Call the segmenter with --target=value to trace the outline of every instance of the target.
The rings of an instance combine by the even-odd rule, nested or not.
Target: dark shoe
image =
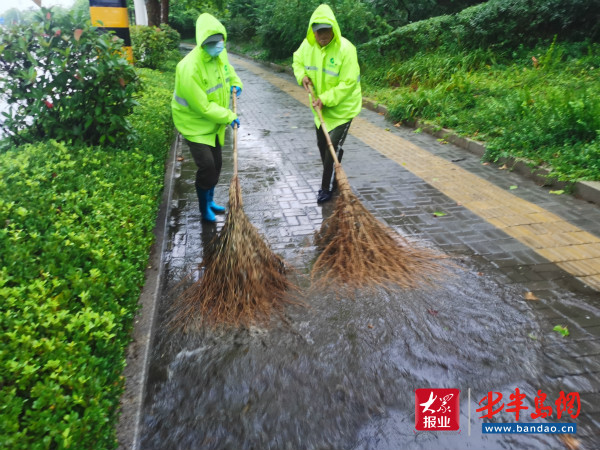
[[[209,206],[209,197],[210,195],[209,190],[199,189],[201,188],[196,187],[197,197],[198,195],[199,206],[202,218],[205,221],[214,223],[216,221],[216,217],[212,210]]]
[[[317,198],[317,203],[323,203],[328,201],[332,198],[332,194],[331,191],[320,189],[322,190],[319,190]]]
[[[212,187],[208,192],[209,192],[209,205],[213,212],[220,214],[220,213],[224,213],[226,210],[226,208],[222,206],[217,204],[213,201],[214,195],[214,189],[216,188]]]

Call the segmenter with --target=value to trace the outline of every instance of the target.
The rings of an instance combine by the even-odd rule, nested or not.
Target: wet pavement
[[[215,228],[201,223],[193,184],[195,168],[187,147],[178,141],[164,255],[164,273],[144,404],[141,417],[140,449],[517,449],[599,448],[600,428],[600,207],[568,196],[557,196],[512,172],[481,164],[478,157],[430,136],[394,126],[378,114],[364,109],[353,124],[345,144],[343,166],[353,189],[368,209],[412,243],[437,249],[458,263],[451,278],[437,286],[421,290],[363,294],[354,299],[337,299],[328,293],[305,295],[306,307],[287,307],[287,323],[275,322],[272,328],[219,332],[180,333],[166,328],[170,308],[185,277],[195,273],[205,244],[223,224],[223,215]],[[294,270],[290,276],[308,293],[307,273],[316,254],[312,236],[333,208],[331,203],[320,206],[315,201],[321,174],[314,124],[305,93],[290,76],[232,56],[231,60],[245,85],[237,106],[241,122],[238,147],[240,180],[245,212],[273,250],[281,255]],[[491,391],[503,393],[506,405],[517,388],[526,395],[520,423],[568,422],[578,424],[574,441],[565,442],[554,434],[482,434],[481,401]],[[425,388],[460,388],[460,431],[415,431],[415,390]],[[582,411],[574,420],[569,416],[529,419],[538,390],[547,394],[546,404],[553,406],[561,391],[579,393]],[[232,171],[231,139],[228,134],[221,177],[214,200],[225,205]],[[515,412],[502,411],[493,417],[493,422],[515,422]],[[567,338],[552,330],[557,324],[569,329]]]

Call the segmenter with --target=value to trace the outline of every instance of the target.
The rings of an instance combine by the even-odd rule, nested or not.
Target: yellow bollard
[[[89,0],[90,6],[90,13],[92,25],[100,28],[105,31],[114,31],[117,36],[124,40],[124,47],[128,60],[133,64],[133,53],[132,51],[126,0]]]

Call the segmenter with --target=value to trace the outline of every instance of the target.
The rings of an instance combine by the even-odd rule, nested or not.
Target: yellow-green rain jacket
[[[296,79],[300,85],[304,76],[308,76],[313,83],[316,95],[320,98],[323,104],[322,113],[327,129],[331,130],[349,121],[360,113],[362,105],[362,96],[360,82],[360,70],[355,46],[341,35],[340,29],[333,12],[329,6],[323,4],[318,7],[311,16],[306,37],[293,56],[293,68]],[[322,48],[316,40],[312,28],[312,23],[326,23],[332,25],[334,37],[328,45]],[[320,128],[320,122],[316,113],[313,108],[316,126]]]
[[[211,57],[201,46],[205,39],[214,34],[223,34],[226,44],[227,38],[225,27],[212,15],[203,12],[198,18],[196,24],[196,47],[178,63],[176,70],[175,89],[171,104],[174,123],[178,131],[189,141],[215,146],[215,136],[218,136],[219,144],[223,145],[226,127],[238,117],[229,109],[231,85],[243,87],[241,81],[228,61],[227,51],[225,49],[216,57]]]

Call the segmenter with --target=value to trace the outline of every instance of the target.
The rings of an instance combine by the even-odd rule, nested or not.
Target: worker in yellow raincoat
[[[335,184],[333,165],[333,158],[330,153],[315,108],[320,108],[333,145],[336,151],[337,157],[341,162],[343,153],[342,146],[354,117],[359,114],[362,106],[362,96],[360,82],[360,72],[355,45],[343,37],[333,12],[329,6],[322,4],[314,11],[310,19],[306,37],[293,56],[293,69],[297,81],[307,89],[311,83],[318,98],[313,100],[312,106],[315,119],[318,146],[324,168],[321,185],[317,197],[317,202],[322,203],[331,199]]]
[[[199,16],[196,23],[196,38],[197,46],[179,62],[176,69],[175,90],[171,104],[174,123],[177,129],[186,140],[198,169],[196,175],[195,184],[202,220],[209,222],[216,222],[215,213],[223,213],[226,209],[214,202],[214,190],[220,175],[222,163],[222,149],[227,125],[240,125],[237,115],[229,109],[231,91],[235,89],[236,95],[240,95],[243,86],[233,67],[229,62],[225,46],[227,35],[225,28],[220,21],[210,14],[204,13]]]

